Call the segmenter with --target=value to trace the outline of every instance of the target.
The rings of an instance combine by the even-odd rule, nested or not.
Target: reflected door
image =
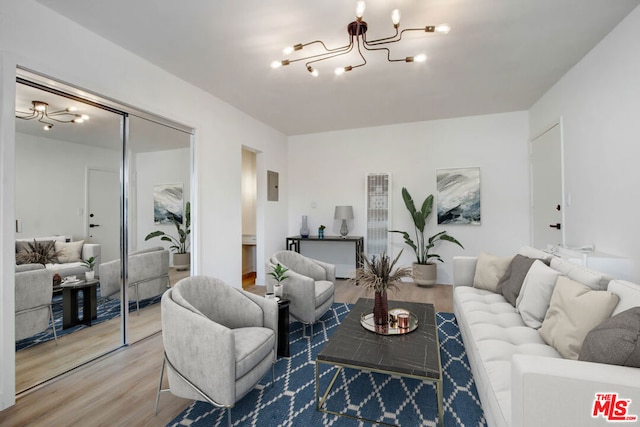
[[[534,247],[544,249],[549,245],[556,246],[564,243],[562,166],[561,133],[561,126],[558,124],[531,141],[531,180],[532,202],[532,243]]]
[[[101,245],[101,258],[98,262],[106,262],[120,258],[120,249],[119,232],[120,222],[119,217],[120,209],[119,205],[120,197],[120,181],[118,172],[105,170],[89,169],[87,190],[88,206],[87,219],[88,229],[87,236],[90,243],[97,243]]]

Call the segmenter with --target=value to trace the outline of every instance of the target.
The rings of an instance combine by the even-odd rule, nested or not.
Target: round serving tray
[[[418,319],[415,314],[405,309],[399,308],[389,309],[389,314],[394,316],[400,313],[409,313],[409,328],[398,328],[397,323],[389,322],[388,325],[377,325],[374,323],[373,312],[368,312],[361,315],[360,321],[362,326],[369,331],[382,335],[398,335],[410,333],[416,329],[418,325]]]

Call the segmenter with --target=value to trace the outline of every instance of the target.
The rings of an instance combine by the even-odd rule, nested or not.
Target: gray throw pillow
[[[516,307],[516,301],[525,278],[531,266],[536,259],[537,258],[531,258],[518,254],[516,254],[507,269],[505,273],[499,281],[497,285],[496,292],[503,295],[506,300],[513,306]]]
[[[590,331],[586,337],[579,355],[579,360],[640,368],[640,307],[633,307],[610,318]]]

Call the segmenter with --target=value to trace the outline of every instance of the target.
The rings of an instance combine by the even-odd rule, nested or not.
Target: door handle
[[[90,229],[91,228],[98,227],[101,225],[95,224],[89,224]]]
[[[551,228],[555,228],[559,230],[561,229],[561,224],[559,223],[555,223],[557,224],[550,224],[549,227]]]

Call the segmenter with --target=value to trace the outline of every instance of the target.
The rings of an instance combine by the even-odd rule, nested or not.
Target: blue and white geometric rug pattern
[[[351,305],[335,303],[332,308],[314,327],[314,335],[312,340],[303,337],[301,323],[290,323],[290,358],[282,358],[275,364],[275,385],[268,385],[272,375],[265,376],[259,385],[234,406],[231,412],[233,426],[271,427],[276,426],[306,427],[317,426],[372,426],[369,422],[323,413],[316,410],[315,391],[315,362],[316,356],[344,317],[348,314]],[[344,369],[336,381],[325,405],[327,409],[400,426],[437,426],[437,407],[435,385],[423,381],[349,369]],[[455,317],[452,313],[437,313],[437,318],[443,374],[443,405],[445,426],[486,426],[476,389]],[[175,418],[168,426],[227,426],[226,411],[214,407],[208,403],[196,401]],[[323,394],[335,372],[335,368],[321,368],[320,389]]]
[[[63,315],[62,309],[63,305],[62,294],[58,293],[52,297],[52,308],[57,338],[75,332],[90,326],[80,324],[66,329],[62,329]],[[103,301],[100,297],[100,292],[98,288],[97,318],[92,321],[92,325],[98,324],[120,315],[120,300],[109,300]],[[35,335],[15,342],[17,352],[54,339],[51,323],[49,322],[50,328]],[[158,303],[161,299],[161,294],[154,297],[140,301],[139,304],[140,309],[150,305]],[[135,301],[129,301],[129,312],[136,312],[136,307]],[[78,302],[80,315],[82,315],[82,293],[80,293]]]

